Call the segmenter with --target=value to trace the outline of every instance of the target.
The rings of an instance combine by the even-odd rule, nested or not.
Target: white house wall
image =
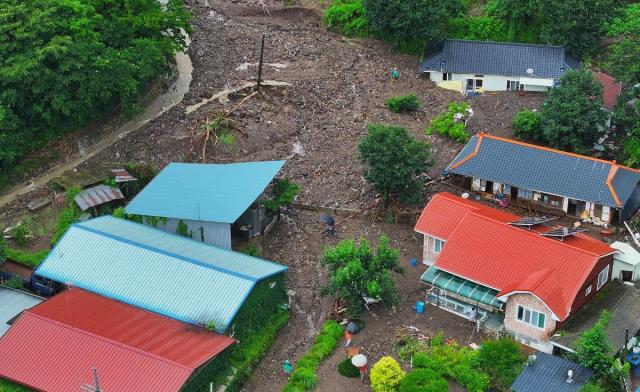
[[[192,232],[192,239],[199,241],[204,237],[204,242],[221,248],[231,250],[231,226],[227,223],[201,221],[189,220],[181,220],[187,225],[188,230]],[[172,234],[177,234],[177,227],[180,220],[181,219],[169,218],[166,225],[159,222],[157,228],[158,228]],[[200,227],[203,229],[201,237]]]
[[[463,74],[451,73],[451,80],[463,82],[463,88],[466,89],[466,85],[467,79],[483,79],[483,84],[482,89],[486,91],[507,91],[507,81],[511,80],[520,82],[520,77],[512,77],[497,75],[485,75],[482,77],[478,78],[473,74]],[[535,91],[546,92],[549,88],[544,86],[524,85],[524,91]],[[431,71],[430,74],[430,80],[437,82],[443,81],[443,73]],[[553,79],[542,79],[546,82],[553,84]]]

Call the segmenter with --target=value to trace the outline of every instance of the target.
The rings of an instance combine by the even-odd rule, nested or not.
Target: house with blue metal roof
[[[205,244],[199,241],[167,233],[149,226],[109,216],[105,216],[72,225],[34,273],[60,283],[74,286],[190,324],[215,326],[216,331],[223,332],[233,327],[239,313],[270,312],[268,305],[256,310],[253,295],[256,291],[274,298],[268,303],[273,307],[286,302],[283,274],[288,268],[269,261]]]
[[[449,39],[442,42],[426,46],[423,61],[420,68],[422,75],[437,83],[445,81],[460,81],[461,92],[482,89],[486,91],[545,91],[557,85],[560,78],[567,70],[580,68],[580,63],[565,53],[565,49],[559,46],[483,41],[474,41]]]
[[[510,388],[512,392],[578,392],[590,380],[593,375],[593,371],[569,360],[553,355],[540,352],[536,352],[534,355],[530,356],[526,364]]]
[[[224,164],[170,163],[126,206],[125,213],[150,217],[143,221],[171,233],[179,232],[194,239],[231,250],[231,230],[237,230],[246,238],[250,238],[261,233],[275,218],[275,214],[269,214],[261,203],[264,199],[263,193],[284,165],[284,161],[267,161]]]
[[[540,207],[540,209],[561,212],[588,220],[595,224],[603,225],[628,219],[640,208],[640,171],[608,161],[481,133],[472,137],[460,152],[445,170],[445,175],[451,175],[455,184],[473,191],[495,195],[510,202]]]

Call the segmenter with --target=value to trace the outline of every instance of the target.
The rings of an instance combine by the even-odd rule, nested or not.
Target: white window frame
[[[434,237],[434,241],[432,249],[434,253],[439,253],[441,252],[444,245],[445,241],[435,238]],[[440,246],[437,246],[438,245]]]
[[[520,323],[537,329],[544,330],[546,325],[547,315],[544,313],[527,307],[522,305],[517,305],[515,319]],[[542,327],[538,326],[539,318],[542,314],[543,318],[543,323]],[[520,310],[521,308],[523,313],[522,319],[519,318]],[[527,312],[529,312],[528,317],[529,315],[529,321],[526,321]],[[532,321],[535,319],[535,322]]]
[[[589,295],[592,291],[592,285],[589,285],[585,290],[585,297],[589,296]]]
[[[599,290],[608,282],[609,278],[609,265],[608,263],[598,275],[597,282],[597,290]]]

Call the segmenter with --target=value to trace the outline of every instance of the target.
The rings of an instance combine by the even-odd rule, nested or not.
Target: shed
[[[191,382],[198,382],[199,371],[214,361],[215,357],[236,341],[231,338],[191,326],[76,288],[72,288],[23,313],[9,331],[0,340],[0,358],[11,358],[0,362],[0,376],[31,388],[46,391],[80,391],[82,385],[93,385],[92,368],[96,367],[99,377],[100,387],[106,391],[138,391],[177,392]]]
[[[124,196],[119,188],[115,188],[104,184],[100,184],[82,191],[73,199],[83,212],[90,208],[116,200],[124,199]]]
[[[0,337],[6,333],[9,329],[11,324],[20,313],[44,301],[43,298],[22,291],[0,286]]]
[[[149,226],[109,216],[105,216],[72,225],[36,270],[34,274],[62,283],[67,283],[169,317],[195,325],[215,325],[216,330],[222,332],[231,326],[237,314],[257,287],[268,283],[275,293],[284,290],[282,276],[287,267],[265,260],[205,244],[188,238],[167,233]],[[264,310],[251,309],[252,312]]]
[[[636,281],[640,279],[640,252],[633,246],[627,243],[616,241],[610,246],[619,251],[614,254],[613,277],[621,280],[622,281]]]
[[[250,230],[253,235],[260,233],[266,221],[265,211],[256,202],[283,166],[285,161],[266,161],[225,164],[206,164],[172,163],[167,166],[129,203],[125,210],[129,214],[166,218],[167,219],[156,227],[175,234],[180,223],[186,225],[186,232],[191,234],[192,238],[227,249],[231,249],[231,230],[233,225]]]
[[[540,352],[535,352],[535,357],[531,357],[514,382],[511,387],[512,392],[578,392],[590,380],[593,375],[593,371],[566,359],[549,354]],[[569,371],[573,372],[569,378]]]

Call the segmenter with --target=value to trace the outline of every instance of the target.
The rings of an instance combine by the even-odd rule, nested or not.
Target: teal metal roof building
[[[72,225],[37,269],[36,274],[62,283],[66,283],[169,317],[192,324],[202,325],[213,322],[219,332],[225,331],[231,324],[235,316],[257,283],[286,271],[287,267],[272,262],[231,251],[221,249],[187,238],[175,235],[144,225],[107,216]]]
[[[225,164],[208,164],[172,163],[165,167],[126,207],[126,212],[132,214],[165,217],[188,220],[216,222],[233,224],[262,193],[284,165],[285,161],[266,161]]]

